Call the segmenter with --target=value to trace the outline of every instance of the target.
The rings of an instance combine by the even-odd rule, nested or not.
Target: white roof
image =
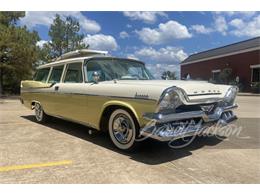
[[[83,60],[95,57],[106,57],[108,53],[107,51],[91,50],[85,49],[81,49],[83,50],[78,50],[66,53],[57,58],[53,62],[42,65],[39,66],[38,69],[48,67],[57,65],[62,64],[69,62],[78,61],[83,61]]]
[[[76,57],[83,56],[101,55],[106,55],[109,53],[106,51],[94,50],[84,49],[80,49],[82,50],[77,50],[66,53],[57,58],[56,60],[60,60],[65,59]]]

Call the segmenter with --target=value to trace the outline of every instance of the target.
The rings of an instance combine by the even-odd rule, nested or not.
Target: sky
[[[41,40],[37,43],[40,47],[49,40],[48,33],[49,28],[56,14],[60,14],[64,18],[67,16],[75,17],[79,22],[81,27],[81,33],[84,34],[84,42],[90,45],[91,49],[105,50],[114,56],[138,59],[145,62],[147,67],[156,78],[160,78],[162,72],[167,70],[176,72],[179,77],[180,67],[179,63],[192,54],[233,43],[252,38],[260,35],[260,12],[233,12],[228,12],[27,12],[25,17],[21,19],[19,25],[26,25],[29,29],[38,31]]]

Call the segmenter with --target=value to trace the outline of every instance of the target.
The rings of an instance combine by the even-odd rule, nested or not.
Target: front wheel
[[[110,117],[108,127],[110,137],[114,145],[118,148],[122,150],[128,150],[126,151],[132,150],[136,147],[137,143],[136,143],[135,139],[137,135],[138,126],[135,122],[134,118],[132,117],[130,113],[125,110],[121,109],[115,109],[117,110],[113,111]]]
[[[35,113],[35,117],[37,121],[37,122],[42,123],[46,122],[48,119],[48,115],[46,115],[41,105],[39,105],[41,104],[36,102],[34,106]]]

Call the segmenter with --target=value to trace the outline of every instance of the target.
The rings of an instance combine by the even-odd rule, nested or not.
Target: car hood
[[[160,97],[164,90],[170,87],[174,86],[183,89],[183,90],[189,98],[191,100],[213,98],[223,98],[227,90],[231,86],[227,85],[218,85],[206,82],[207,81],[194,81],[172,80],[117,80],[115,81],[109,81],[101,82],[95,86],[95,92],[99,91],[99,87],[103,92],[107,91],[110,95],[133,97],[138,97],[159,100]]]

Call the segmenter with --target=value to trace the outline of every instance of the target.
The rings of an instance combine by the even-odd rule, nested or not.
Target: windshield
[[[86,65],[85,64],[85,69],[87,73],[86,77],[88,78],[88,82],[92,82],[93,80],[92,76],[94,72],[97,72],[100,76],[100,81],[107,81],[116,79],[119,80],[150,80],[155,78],[148,71],[143,63],[136,61],[124,59],[114,59],[110,58],[112,59],[95,59],[88,61]]]

